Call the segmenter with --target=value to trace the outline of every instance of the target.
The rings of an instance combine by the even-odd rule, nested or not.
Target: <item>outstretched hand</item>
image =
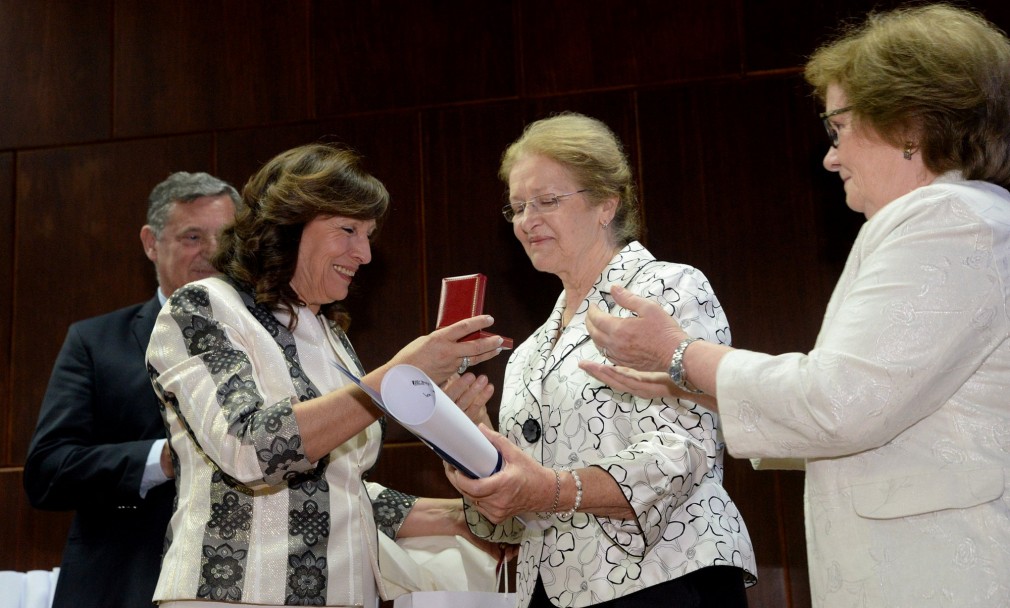
[[[632,293],[620,286],[613,286],[611,296],[618,305],[634,313],[634,317],[622,318],[612,316],[597,308],[591,307],[588,312],[586,324],[589,335],[604,356],[616,364],[643,371],[664,371],[668,369],[674,350],[687,335],[678,323],[658,304]]]
[[[617,391],[625,392],[645,399],[670,398],[684,399],[705,406],[715,412],[717,408],[717,401],[712,395],[688,393],[676,386],[666,372],[644,372],[623,366],[614,366],[582,359],[578,364],[580,368],[599,380]]]

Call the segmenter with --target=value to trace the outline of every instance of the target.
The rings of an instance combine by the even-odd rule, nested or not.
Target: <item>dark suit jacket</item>
[[[146,350],[160,306],[157,297],[150,301],[72,324],[54,366],[25,465],[24,485],[32,504],[39,509],[76,511],[63,556],[53,607],[58,608],[102,608],[150,606],[159,572],[165,534],[175,494],[174,483],[168,482],[151,489],[144,500],[138,494],[146,460],[154,440],[165,437],[165,427],[146,367]]]

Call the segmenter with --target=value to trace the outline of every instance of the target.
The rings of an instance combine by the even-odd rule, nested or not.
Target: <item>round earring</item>
[[[602,223],[602,226],[605,230],[609,225],[610,221],[607,221]]]

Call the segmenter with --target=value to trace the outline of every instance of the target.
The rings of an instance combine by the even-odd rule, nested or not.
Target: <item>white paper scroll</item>
[[[471,420],[460,409],[422,370],[410,365],[400,364],[387,371],[381,383],[381,401],[384,408],[393,418],[428,445],[445,460],[472,478],[487,477],[499,471],[502,465],[502,456]]]

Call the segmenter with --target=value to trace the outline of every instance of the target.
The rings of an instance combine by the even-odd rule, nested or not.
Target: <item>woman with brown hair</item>
[[[495,336],[457,343],[457,339],[492,324],[487,315],[466,320],[414,340],[378,369],[365,373],[345,332],[348,319],[340,306],[356,273],[371,260],[371,239],[387,211],[390,197],[381,182],[361,169],[353,151],[326,145],[308,145],[279,154],[252,177],[243,190],[244,208],[224,233],[214,263],[222,275],[188,284],[175,292],[160,314],[148,351],[149,370],[165,410],[179,499],[169,527],[165,558],[155,597],[164,606],[287,605],[376,606],[378,595],[385,595],[378,564],[376,526],[389,536],[468,534],[459,500],[417,499],[362,480],[378,456],[381,440],[380,411],[345,374],[350,373],[377,392],[384,373],[395,364],[413,364],[438,383],[454,379],[445,391],[463,405],[484,404],[493,388],[469,374],[459,380],[466,367],[497,355],[501,339]]]

